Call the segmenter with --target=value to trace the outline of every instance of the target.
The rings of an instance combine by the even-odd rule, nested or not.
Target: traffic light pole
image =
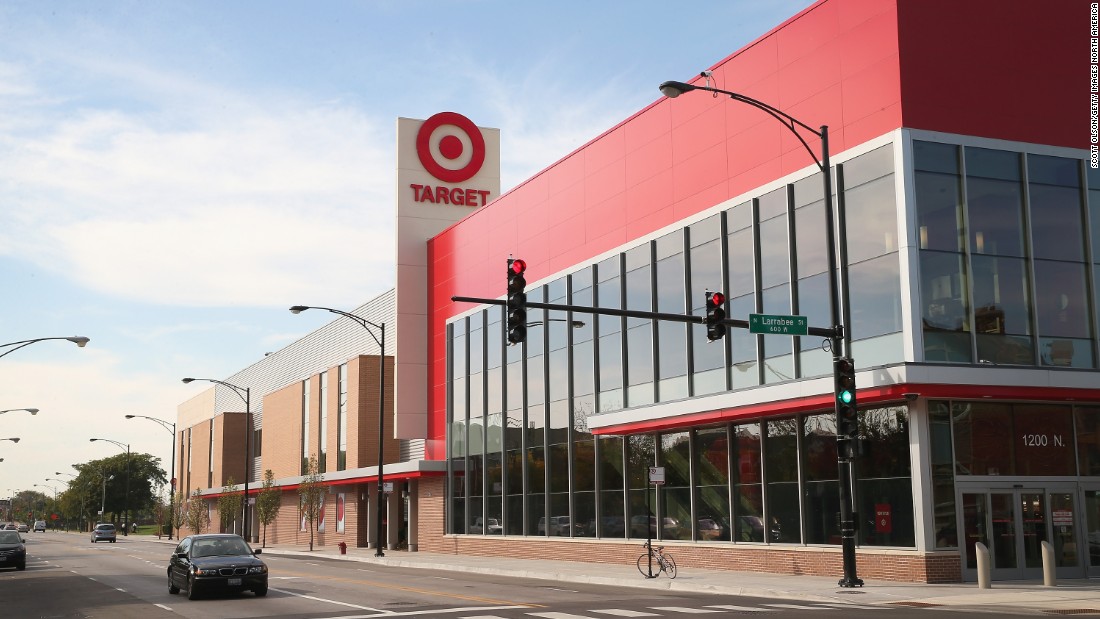
[[[638,310],[596,307],[527,301],[526,306],[530,308],[633,318],[659,320],[697,324],[706,324],[706,317],[687,314],[679,314]],[[492,305],[507,306],[507,300],[460,296],[452,296],[451,301]],[[831,339],[839,336],[836,329],[821,327],[807,327],[807,335],[819,336]],[[734,328],[749,329],[749,320],[725,318],[715,323]]]

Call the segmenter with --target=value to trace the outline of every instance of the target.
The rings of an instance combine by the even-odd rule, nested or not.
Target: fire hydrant
[[[342,541],[337,544],[341,555],[345,555],[347,552],[347,543]]]

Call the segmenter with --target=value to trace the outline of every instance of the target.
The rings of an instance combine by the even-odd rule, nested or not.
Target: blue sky
[[[809,5],[811,0],[556,1],[470,0],[160,2],[154,1],[56,2],[9,0],[0,5],[0,279],[6,292],[0,310],[0,344],[41,337],[83,335],[92,339],[84,350],[64,341],[40,342],[0,359],[0,410],[33,406],[42,412],[0,414],[0,438],[19,436],[22,442],[0,441],[0,497],[44,483],[73,464],[113,455],[118,448],[90,437],[110,438],[169,461],[170,435],[151,421],[123,419],[126,413],[174,420],[177,406],[210,385],[179,383],[187,375],[222,379],[331,320],[326,313],[290,314],[286,308],[297,303],[351,309],[392,287],[395,119],[454,111],[501,132],[502,188],[505,192],[659,97],[660,81],[689,79]]]

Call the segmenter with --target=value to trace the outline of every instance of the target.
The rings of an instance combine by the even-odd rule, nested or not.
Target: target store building
[[[653,84],[654,102],[500,196],[498,134],[453,113],[398,125],[397,289],[372,303],[396,328],[392,395],[393,467],[402,483],[409,547],[421,551],[633,564],[647,535],[669,548],[680,566],[838,576],[842,571],[832,353],[822,337],[759,334],[736,328],[712,343],[701,324],[529,309],[525,342],[509,345],[503,308],[508,257],[525,260],[528,301],[703,316],[706,290],[723,291],[729,318],[745,320],[752,314],[805,316],[811,327],[831,327],[828,243],[819,140],[744,102],[699,91],[664,99]],[[1100,184],[1090,123],[1090,2],[1012,0],[820,0],[686,82],[735,92],[766,103],[812,127],[829,126],[834,203],[845,214],[842,234],[849,293],[842,303],[857,370],[860,445],[853,482],[859,578],[924,582],[974,580],[979,542],[990,550],[993,579],[1041,579],[1045,544],[1062,579],[1095,576],[1100,568]],[[355,484],[367,498],[377,471],[365,463],[326,485]],[[649,468],[664,467],[664,484],[650,484]],[[330,359],[294,371],[325,371]],[[457,302],[455,296],[497,300],[492,303]],[[370,427],[369,405],[355,413]]]
[[[529,309],[526,342],[508,346],[501,306],[452,302],[452,295],[503,299],[508,256],[525,259],[529,301],[703,315],[706,289],[725,291],[730,319],[757,314],[806,316],[811,326],[831,326],[822,179],[809,151],[821,152],[817,137],[803,132],[809,150],[778,119],[742,102],[700,91],[658,100],[649,105],[429,241],[428,457],[447,459],[447,475],[433,495],[444,529],[419,545],[426,550],[632,563],[648,533],[663,541],[682,566],[841,575],[837,461],[831,356],[820,337],[755,334],[733,328],[723,340],[709,343],[703,325]],[[1059,577],[1093,576],[1100,565],[1100,382],[1097,329],[1100,250],[1100,175],[1089,160],[1089,2],[821,0],[712,66],[709,85],[764,101],[814,128],[829,125],[836,203],[844,210],[852,355],[856,361],[861,443],[853,489],[858,517],[857,557],[859,577],[935,582],[975,579],[977,541],[990,549],[994,579],[1040,579],[1042,542],[1052,545]],[[648,468],[664,467],[664,485],[649,485]]]

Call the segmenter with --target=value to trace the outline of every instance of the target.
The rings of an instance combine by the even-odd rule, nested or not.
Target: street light
[[[704,71],[699,75],[706,80],[706,87],[675,81],[666,81],[659,86],[661,93],[668,98],[675,98],[687,92],[698,90],[724,95],[763,111],[784,125],[800,142],[821,172],[823,180],[831,319],[833,324],[833,333],[829,340],[834,363],[843,356],[851,357],[851,332],[846,328],[850,311],[847,283],[847,255],[844,235],[845,223],[843,207],[836,212],[836,226],[834,221],[828,127],[822,124],[819,131],[777,108],[748,96],[709,86],[712,72]],[[838,450],[839,488],[842,552],[844,577],[837,583],[843,587],[863,586],[863,582],[856,574],[854,505],[851,488],[853,472],[851,459]],[[820,139],[820,159],[804,138],[803,131]],[[837,426],[838,435],[854,432],[856,428],[846,428],[842,433],[841,422],[838,417]],[[841,289],[844,297],[844,316],[842,316],[840,303]],[[841,271],[838,284],[837,263]],[[838,229],[841,237],[837,239]]]
[[[78,347],[83,348],[91,340],[83,336],[72,336],[70,337],[49,337],[13,342],[4,344],[0,344],[0,348],[14,347],[2,353],[0,357],[5,356],[19,349],[37,342],[52,340],[67,340],[77,344]]]
[[[251,435],[250,387],[242,387],[216,379],[204,378],[188,378],[181,379],[185,385],[195,381],[209,382],[221,385],[231,389],[237,396],[242,398],[246,406],[245,449],[245,459],[242,510],[242,536],[247,540],[251,542],[248,531],[249,527],[248,516],[248,492],[251,462],[251,444],[250,440]],[[173,452],[175,439],[173,437]]]
[[[340,315],[351,319],[364,327],[380,348],[379,361],[379,376],[378,435],[377,493],[378,510],[376,528],[376,557],[383,557],[383,524],[385,517],[385,511],[383,487],[384,473],[384,412],[385,390],[385,323],[375,323],[345,311],[326,307],[297,305],[289,308],[290,313],[297,314],[308,309],[319,309]],[[379,335],[375,335],[375,329],[379,330]]]
[[[0,414],[11,412],[20,411],[25,411],[29,412],[32,416],[37,414],[40,410],[36,408],[16,408],[12,409],[0,410]]]
[[[101,469],[99,472],[101,476],[102,480],[102,490],[101,509],[98,515],[103,516],[105,513],[105,502],[106,482],[113,479],[115,475],[107,475],[105,469]]]
[[[52,489],[54,494],[54,499],[56,502],[57,496],[57,491],[56,487],[53,486],[48,484],[33,484],[34,487],[44,487]]]
[[[158,423],[172,434],[172,461],[171,466],[169,512],[170,519],[174,520],[174,498],[176,481],[175,474],[175,462],[176,424],[152,417],[141,415],[126,414],[124,418],[129,419],[137,418],[146,419]],[[172,522],[169,527],[168,541],[172,539]],[[246,502],[247,500],[247,488],[246,490]]]
[[[124,501],[123,526],[123,532],[124,536],[128,536],[129,526],[129,502],[130,480],[130,445],[119,442],[111,439],[97,438],[91,438],[89,442],[104,441],[112,443],[121,448],[124,448],[126,453],[126,475]],[[105,481],[104,483],[104,502],[105,500]]]
[[[83,529],[83,519],[85,507],[84,502],[84,489],[80,487],[77,495],[79,500],[78,521],[78,525],[82,531]],[[71,482],[78,478],[76,475],[59,471],[54,473],[56,475],[66,475],[74,479],[69,480],[65,480],[57,478],[47,478],[47,481],[59,481],[65,483],[71,491]]]

